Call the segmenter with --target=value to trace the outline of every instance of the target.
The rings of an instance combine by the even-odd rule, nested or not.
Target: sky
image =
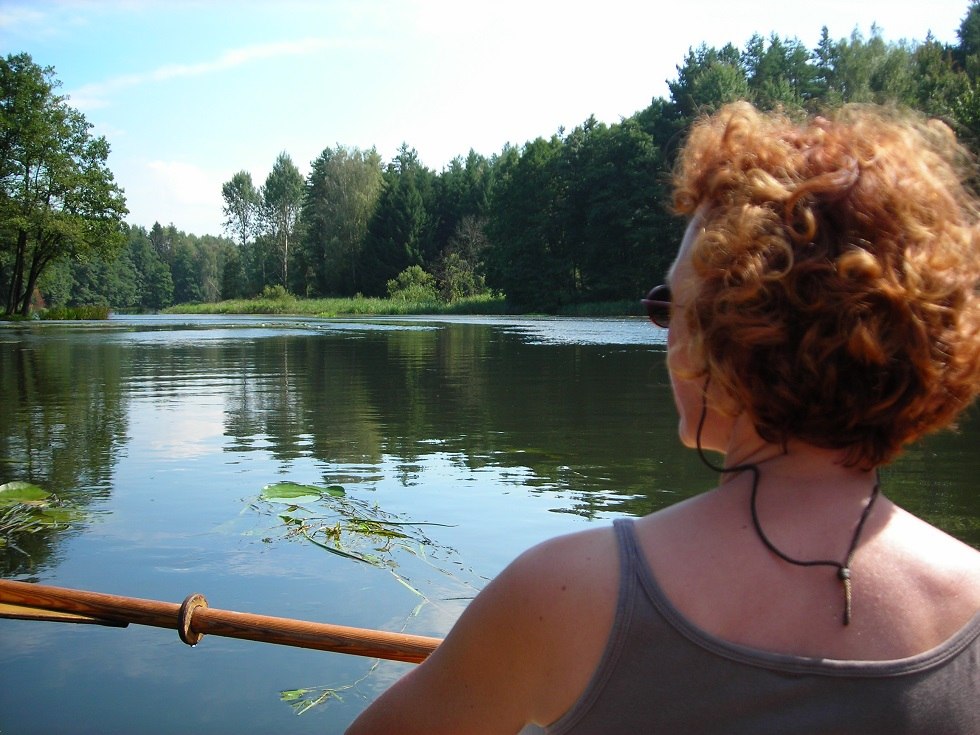
[[[60,90],[112,146],[108,164],[127,197],[128,223],[150,228],[156,221],[196,235],[223,234],[221,185],[243,169],[261,186],[280,152],[287,152],[304,177],[325,147],[376,148],[385,162],[406,142],[428,168],[439,172],[455,157],[473,151],[489,157],[505,148],[576,127],[591,116],[610,125],[647,107],[654,98],[665,97],[688,50],[703,44],[718,47],[730,42],[741,49],[754,33],[797,39],[813,49],[824,25],[835,40],[857,31],[867,38],[874,22],[887,41],[923,41],[930,31],[939,41],[953,43],[970,0],[743,0],[692,0],[667,4],[645,0],[321,0],[62,0],[1,0],[0,5],[0,54],[27,52],[39,66],[53,66]]]

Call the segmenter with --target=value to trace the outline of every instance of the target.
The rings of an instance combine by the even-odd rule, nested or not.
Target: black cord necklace
[[[880,482],[876,474],[876,480],[868,502],[862,512],[843,563],[833,560],[799,560],[788,555],[776,547],[763,530],[758,517],[757,506],[758,488],[762,472],[754,462],[728,467],[719,467],[708,460],[704,453],[701,443],[702,432],[707,416],[707,394],[711,376],[706,379],[702,399],[702,410],[696,434],[696,448],[703,463],[714,471],[721,473],[732,473],[748,470],[753,473],[750,508],[754,528],[759,538],[768,549],[782,560],[794,565],[805,567],[816,566],[830,566],[837,569],[837,577],[842,582],[844,596],[843,625],[850,625],[852,613],[852,598],[851,565],[865,524],[880,493]]]

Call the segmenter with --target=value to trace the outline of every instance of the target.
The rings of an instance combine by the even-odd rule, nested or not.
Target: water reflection
[[[12,329],[0,333],[0,404],[3,408],[0,423],[0,484],[16,480],[36,483],[74,507],[83,508],[108,495],[111,487],[112,466],[127,434],[126,401],[119,378],[126,368],[112,349],[99,341],[75,341],[59,334],[52,339],[40,339],[32,330]],[[55,560],[56,540],[47,528],[16,539],[16,543],[0,550],[3,576],[37,573]]]

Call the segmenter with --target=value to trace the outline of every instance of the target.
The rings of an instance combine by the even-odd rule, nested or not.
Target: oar
[[[0,609],[0,616],[67,622],[89,622],[123,626],[130,623],[175,629],[186,644],[195,645],[204,634],[210,634],[334,652],[415,663],[423,661],[441,641],[437,638],[312,622],[210,608],[202,595],[192,594],[179,604],[6,580],[0,580]]]

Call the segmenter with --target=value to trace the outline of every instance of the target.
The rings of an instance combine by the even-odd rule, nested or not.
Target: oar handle
[[[343,626],[210,608],[202,595],[191,595],[181,604],[165,602],[6,580],[0,580],[0,601],[39,609],[84,615],[102,620],[176,629],[185,642],[194,646],[204,634],[209,634],[356,655],[415,663],[423,661],[441,641],[437,638]]]
[[[179,604],[44,585],[6,580],[0,580],[0,601],[45,610],[77,614],[120,623],[132,623],[174,629],[180,608]]]

